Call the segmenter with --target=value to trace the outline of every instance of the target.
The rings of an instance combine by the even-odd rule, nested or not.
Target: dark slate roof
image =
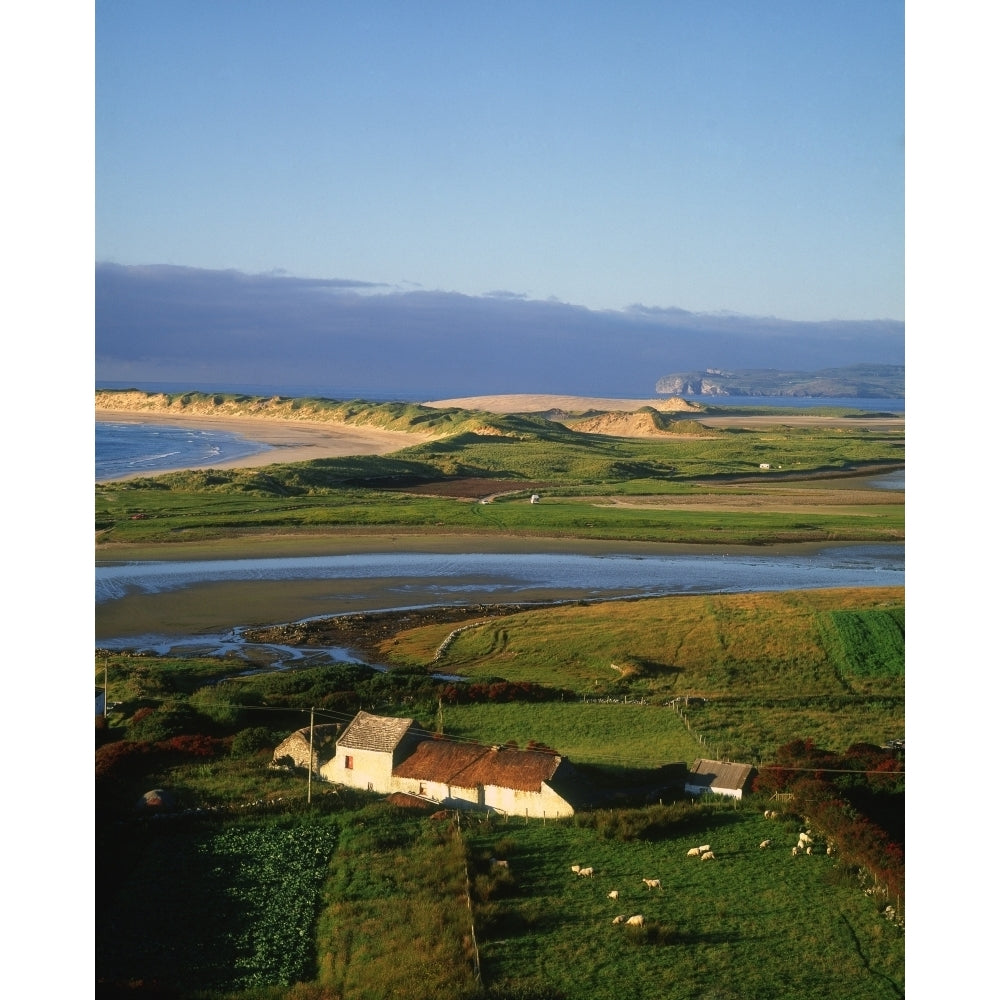
[[[699,759],[695,762],[688,775],[687,784],[713,788],[744,789],[751,778],[755,773],[755,769],[752,765],[733,762]]]
[[[388,752],[392,752],[413,724],[414,720],[377,716],[360,710],[338,741],[338,746],[347,748]]]
[[[563,758],[555,754],[534,750],[521,750],[509,748],[494,748],[439,739],[427,739],[418,744],[413,753],[393,770],[393,776],[455,785],[465,788],[473,788],[487,785],[523,791],[540,792],[542,783],[551,780]]]

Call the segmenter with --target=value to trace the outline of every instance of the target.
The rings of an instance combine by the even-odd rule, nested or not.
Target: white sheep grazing
[[[701,853],[699,848],[695,847],[687,851],[686,857],[698,857]]]
[[[623,924],[626,920],[626,916],[623,914],[614,917],[611,924]]]
[[[834,846],[831,844],[826,847],[826,852],[828,856],[832,856],[834,853]]]
[[[586,868],[581,868],[577,874],[583,877],[594,877],[594,867],[588,867]]]
[[[642,880],[645,886],[650,890],[655,888],[663,890],[660,879],[649,879],[643,878]]]
[[[769,848],[772,844],[772,840],[768,839],[761,842],[759,846],[760,849],[764,849]]]
[[[644,915],[639,914],[629,917],[626,921],[627,926],[638,926],[640,927],[644,925]]]
[[[800,852],[800,847],[796,845],[797,846],[793,846],[791,850],[792,856],[797,856]]]
[[[708,860],[716,860],[714,853],[711,851],[707,851],[701,854],[701,861]]]
[[[570,870],[574,873],[579,874],[581,870],[581,865],[577,864],[572,865]]]
[[[807,833],[799,833],[799,842],[800,846],[804,846],[811,845],[813,841],[812,837]]]
[[[608,899],[617,900],[619,897],[619,890],[611,890],[607,895]]]
[[[698,847],[699,853],[703,854],[711,851],[710,845],[706,844],[707,845],[702,845]]]
[[[806,854],[808,855],[812,855],[813,851],[812,846],[807,846],[806,849]]]

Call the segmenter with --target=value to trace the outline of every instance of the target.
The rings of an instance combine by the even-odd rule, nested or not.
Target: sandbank
[[[249,440],[271,446],[269,450],[223,462],[215,463],[210,467],[221,469],[255,468],[269,465],[355,455],[382,455],[431,440],[433,435],[406,432],[327,421],[295,421],[266,418],[194,415],[97,409],[94,414],[97,421],[167,426],[181,424],[195,428],[237,434]],[[181,466],[175,469],[157,469],[155,475],[182,470],[191,466]],[[120,479],[136,478],[150,473],[138,473]]]

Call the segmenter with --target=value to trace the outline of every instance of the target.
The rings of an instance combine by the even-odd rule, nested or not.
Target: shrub
[[[238,757],[249,757],[253,756],[263,749],[270,748],[273,742],[272,735],[266,727],[253,727],[242,730],[233,737],[231,748],[232,755]]]

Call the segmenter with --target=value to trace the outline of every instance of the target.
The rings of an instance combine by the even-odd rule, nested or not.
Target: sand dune
[[[425,406],[437,408],[454,407],[483,410],[495,413],[548,413],[552,411],[561,411],[567,413],[583,413],[590,410],[634,412],[644,407],[652,407],[663,412],[697,412],[703,407],[679,397],[644,399],[610,398],[547,394],[508,394],[504,395],[474,396],[424,402]]]

